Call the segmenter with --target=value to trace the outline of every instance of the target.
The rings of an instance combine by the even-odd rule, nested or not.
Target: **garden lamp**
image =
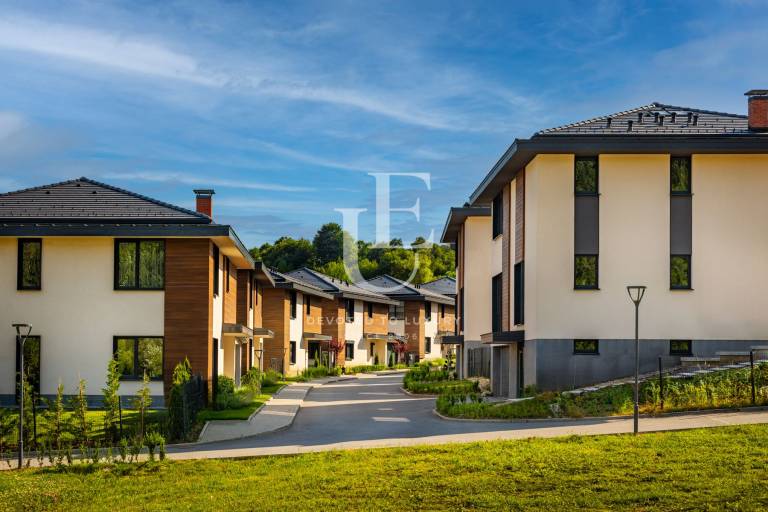
[[[638,434],[639,424],[639,336],[639,307],[646,291],[646,286],[638,285],[629,285],[627,289],[629,296],[635,307],[635,368],[634,391],[634,411],[633,420],[634,434]]]

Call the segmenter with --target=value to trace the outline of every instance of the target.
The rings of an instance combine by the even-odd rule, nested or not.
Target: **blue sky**
[[[369,172],[430,173],[431,191],[415,178],[394,178],[392,207],[409,207],[419,197],[423,215],[419,223],[409,214],[394,214],[392,235],[408,240],[440,231],[449,206],[461,205],[513,139],[527,137],[539,129],[657,101],[739,113],[746,111],[745,90],[768,87],[768,5],[767,1],[645,2],[343,2],[102,2],[79,1],[64,5],[58,2],[0,2],[0,191],[86,176],[192,208],[192,188],[215,187],[214,219],[232,224],[249,246],[285,235],[310,237],[322,222],[342,220],[335,208],[363,208],[361,238],[372,239],[374,181]]]

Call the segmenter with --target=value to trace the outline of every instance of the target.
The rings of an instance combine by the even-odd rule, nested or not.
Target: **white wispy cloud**
[[[124,180],[131,181],[135,180],[151,182],[169,182],[180,183],[197,186],[205,186],[269,191],[278,192],[310,192],[316,190],[313,188],[270,183],[252,182],[254,181],[213,178],[203,178],[191,175],[175,172],[153,171],[142,171],[140,172],[112,172],[101,175],[105,179]]]

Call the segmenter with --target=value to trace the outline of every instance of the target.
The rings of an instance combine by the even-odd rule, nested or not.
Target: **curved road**
[[[249,456],[298,453],[336,449],[396,446],[535,437],[549,437],[576,434],[588,435],[631,432],[632,426],[631,418],[622,418],[578,420],[548,420],[527,422],[477,422],[444,420],[433,414],[434,398],[407,395],[401,391],[402,374],[365,375],[316,387],[308,394],[292,426],[285,430],[250,438],[204,444],[169,447],[169,457],[174,459]],[[641,430],[646,431],[679,429],[749,423],[768,423],[768,411],[751,411],[684,415],[641,419]]]

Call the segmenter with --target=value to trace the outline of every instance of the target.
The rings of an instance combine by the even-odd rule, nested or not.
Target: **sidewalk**
[[[246,438],[276,431],[291,427],[306,396],[313,387],[350,378],[341,376],[318,379],[308,382],[292,383],[285,386],[247,420],[212,420],[207,422],[195,444],[200,444]]]

